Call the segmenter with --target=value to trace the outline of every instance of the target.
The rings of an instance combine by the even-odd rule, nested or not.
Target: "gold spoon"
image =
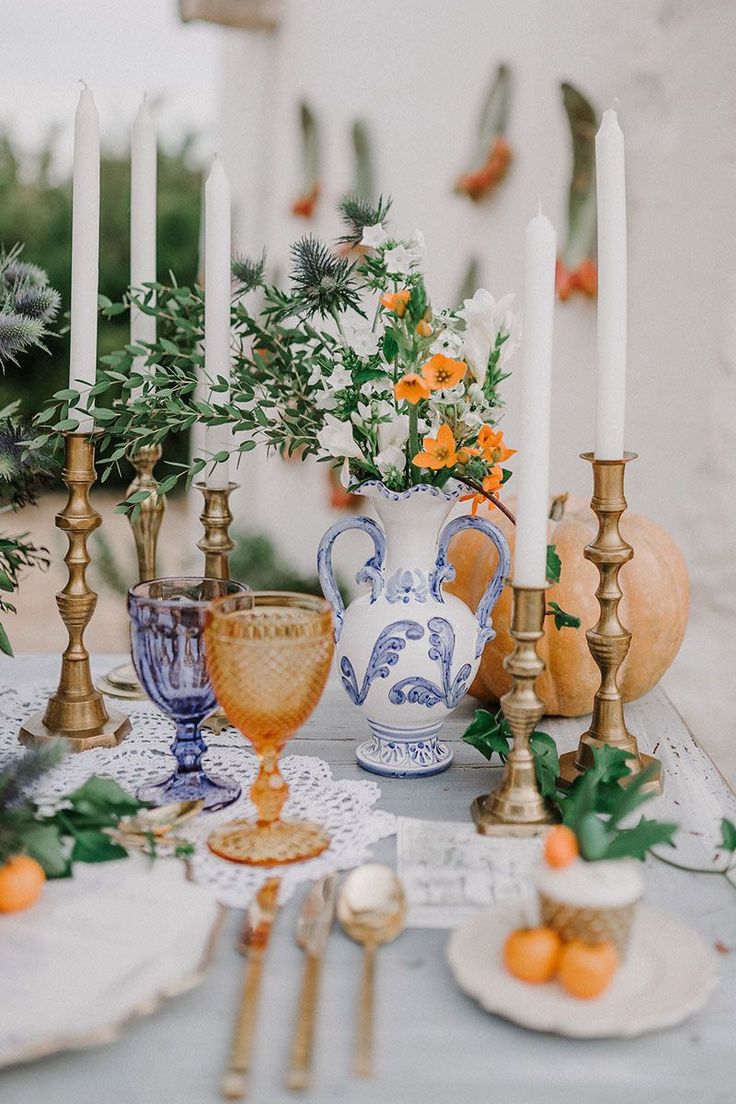
[[[406,898],[401,881],[391,868],[378,864],[365,864],[351,871],[341,887],[337,903],[337,916],[346,934],[364,947],[363,973],[356,1044],[355,1072],[357,1076],[367,1077],[372,1075],[373,1059],[373,1021],[375,953],[378,946],[393,940],[404,930],[406,918]]]

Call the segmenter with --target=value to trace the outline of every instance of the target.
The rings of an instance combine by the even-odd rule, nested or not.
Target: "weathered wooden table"
[[[323,981],[317,1039],[313,1090],[300,1098],[307,1104],[538,1104],[566,1104],[575,1099],[600,1104],[733,1104],[736,1100],[736,888],[721,877],[681,873],[651,859],[647,862],[647,899],[693,925],[706,940],[733,950],[719,957],[721,983],[706,1009],[680,1027],[635,1040],[579,1042],[533,1033],[486,1014],[456,988],[444,958],[446,931],[411,930],[381,952],[377,996],[377,1077],[363,1083],[350,1076],[355,1010],[360,974],[360,951],[336,928],[330,938]],[[202,1104],[218,1100],[217,1085],[225,1062],[242,971],[234,940],[240,916],[232,916],[202,987],[171,1002],[151,1018],[134,1021],[119,1041],[96,1049],[60,1055],[0,1073],[0,1102],[8,1104]],[[657,812],[681,820],[684,857],[701,865],[709,861],[721,815],[736,816],[736,799],[697,744],[662,691],[656,690],[628,709],[628,721],[646,751],[656,747],[666,766],[667,792]],[[282,1088],[303,961],[293,937],[300,894],[279,914],[265,972],[254,1068],[248,1099],[259,1104],[300,1099]],[[395,813],[425,818],[468,821],[470,800],[491,786],[496,773],[475,751],[458,742],[475,705],[466,700],[448,724],[445,737],[454,744],[455,765],[445,774],[421,780],[381,780],[383,807]],[[361,722],[335,683],[289,751],[321,756],[331,764],[335,777],[364,777],[352,754]],[[2,663],[0,685],[56,677],[56,660],[30,657]],[[563,751],[574,747],[584,722],[555,720],[544,723]],[[375,858],[391,863],[396,859],[394,837],[376,846]],[[111,667],[111,656],[97,662],[99,672]]]

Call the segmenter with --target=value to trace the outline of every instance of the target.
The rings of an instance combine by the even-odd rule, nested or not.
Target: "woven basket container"
[[[563,941],[568,942],[576,939],[591,944],[609,941],[613,943],[623,959],[626,952],[637,902],[614,908],[588,908],[575,906],[555,900],[540,891],[538,895],[541,921],[543,925],[556,930]]]

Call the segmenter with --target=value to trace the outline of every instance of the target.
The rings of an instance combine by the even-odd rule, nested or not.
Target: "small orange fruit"
[[[0,913],[9,913],[22,910],[34,904],[41,894],[46,879],[43,868],[37,861],[29,856],[20,854],[12,857],[0,868]]]
[[[546,836],[544,844],[544,857],[549,866],[555,868],[562,868],[571,864],[579,856],[579,849],[576,835],[570,828],[564,825],[556,825]]]
[[[540,927],[514,930],[508,937],[503,948],[504,964],[509,972],[518,979],[532,983],[541,983],[549,981],[557,971],[561,950],[561,941],[557,932],[550,928]]]
[[[429,322],[422,318],[416,325],[416,331],[420,336],[425,337],[431,336],[432,328]]]
[[[619,963],[618,954],[614,945],[610,942],[587,944],[579,940],[574,940],[563,947],[560,959],[558,975],[560,983],[569,994],[580,999],[590,999],[599,996],[611,983]]]

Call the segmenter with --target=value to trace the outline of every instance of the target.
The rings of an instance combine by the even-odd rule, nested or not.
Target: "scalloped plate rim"
[[[612,1024],[609,1016],[596,1022],[596,1010],[610,1013],[613,990],[596,1001],[582,1001],[566,996],[555,982],[551,982],[556,999],[550,1008],[549,1000],[541,1009],[535,996],[550,987],[530,985],[509,977],[499,963],[483,972],[479,968],[478,953],[467,955],[467,943],[479,925],[484,932],[495,929],[505,934],[515,926],[528,921],[528,902],[499,905],[475,914],[452,933],[446,948],[446,957],[455,981],[461,990],[478,1002],[485,1011],[532,1030],[573,1038],[630,1038],[673,1027],[704,1007],[718,983],[717,956],[693,929],[675,917],[646,905],[639,906],[629,956],[621,971],[634,971],[641,960],[637,955],[637,929],[656,929],[658,946],[675,974],[683,969],[683,941],[688,942],[684,955],[687,972],[697,978],[698,988],[675,1003],[671,991],[655,987],[653,993],[659,1004],[647,1008],[627,1006],[621,1018]],[[569,1016],[571,1010],[584,1012],[579,1023],[563,1022],[560,1017]],[[663,925],[677,941],[665,952],[666,941],[662,937]],[[501,935],[493,937],[496,950],[500,949]],[[498,987],[499,978],[507,992],[499,994]],[[497,984],[485,985],[484,976]]]

